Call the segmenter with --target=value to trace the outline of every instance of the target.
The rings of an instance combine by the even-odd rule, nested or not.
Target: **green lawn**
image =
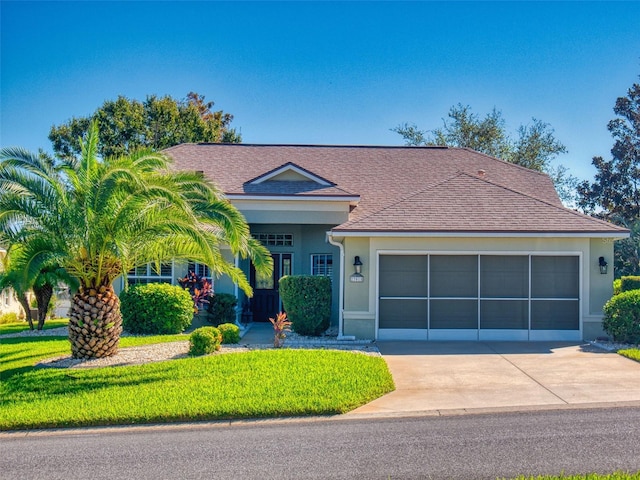
[[[69,342],[63,337],[0,338],[2,345],[0,355],[0,430],[203,420],[314,415],[344,413],[393,390],[393,380],[383,359],[356,353],[325,350],[267,350],[184,359],[134,366],[87,369],[65,369],[33,368],[40,359],[69,354]],[[167,341],[185,340],[185,335],[154,337],[122,337],[121,347]]]
[[[20,322],[3,324],[0,324],[0,335],[18,333],[29,329],[28,323],[25,320]],[[50,319],[46,321],[43,327],[44,330],[52,329],[67,326],[68,322],[67,318],[62,319]],[[34,323],[34,327],[38,326],[37,325],[37,319]]]
[[[640,472],[633,473],[621,472],[616,472],[609,474],[599,474],[593,473],[582,475],[563,475],[555,476],[557,475],[529,476],[521,476],[511,480],[640,480]]]

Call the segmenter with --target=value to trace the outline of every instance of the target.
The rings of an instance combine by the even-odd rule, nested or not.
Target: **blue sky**
[[[1,0],[0,147],[19,145],[32,150],[49,149],[48,129],[75,116],[88,116],[105,101],[120,94],[141,100],[149,93],[184,98],[189,91],[198,92],[235,117],[233,125],[241,131],[245,143],[290,143],[402,145],[402,138],[389,130],[402,122],[415,123],[423,129],[438,128],[452,104],[469,104],[475,113],[483,116],[495,107],[502,112],[510,132],[535,117],[551,124],[570,152],[557,159],[579,178],[592,179],[591,157],[597,155],[608,157],[613,142],[605,124],[614,117],[612,106],[640,76],[640,2],[349,2],[345,3],[285,2],[14,2]]]

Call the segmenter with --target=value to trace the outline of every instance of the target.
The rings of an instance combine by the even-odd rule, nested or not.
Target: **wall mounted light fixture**
[[[599,269],[601,274],[607,274],[608,268],[608,264],[603,256],[599,257]]]
[[[354,267],[355,273],[353,273],[350,277],[350,281],[354,283],[360,283],[364,282],[364,278],[362,274],[361,273],[362,265],[363,265],[361,261],[359,256],[355,256],[353,265]]]

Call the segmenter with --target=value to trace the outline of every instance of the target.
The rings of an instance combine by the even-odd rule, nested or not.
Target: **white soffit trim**
[[[560,237],[565,238],[600,238],[621,239],[630,237],[629,233],[580,232],[453,232],[404,232],[348,231],[337,230],[332,232],[332,235],[339,237],[392,237],[417,238],[440,237],[467,238],[484,238],[488,237],[493,238],[522,238],[527,237],[556,238]]]
[[[357,203],[360,199],[360,195],[343,195],[345,196],[333,195],[330,196],[326,195],[256,195],[234,194],[225,194],[225,197],[230,200],[265,201],[290,201],[303,202],[312,201],[316,202],[320,201],[335,202],[344,202]]]
[[[332,186],[336,185],[292,163],[288,163],[272,171],[247,182],[247,184],[259,184],[272,179],[287,172],[294,172],[310,181],[317,183],[324,186]]]

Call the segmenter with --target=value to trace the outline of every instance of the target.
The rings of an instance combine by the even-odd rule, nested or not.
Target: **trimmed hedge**
[[[218,328],[214,327],[200,327],[192,332],[189,340],[190,344],[189,355],[198,356],[212,353],[220,349],[220,344],[222,341],[222,335]]]
[[[301,335],[314,336],[319,335],[328,329],[330,323],[331,309],[331,282],[328,277],[318,276],[301,275],[299,276],[286,276],[281,278],[279,282],[279,292],[288,318],[292,323],[292,330]]]
[[[221,343],[226,344],[235,344],[239,343],[240,339],[240,330],[238,326],[234,324],[230,323],[219,324],[217,328],[220,332],[222,336],[222,340]]]
[[[209,315],[208,321],[217,326],[227,323],[235,323],[236,319],[236,308],[238,300],[233,294],[219,293],[208,297],[207,311]]]
[[[615,279],[613,282],[613,295],[617,295],[621,293],[622,292],[621,279]]]
[[[604,309],[603,329],[616,341],[635,344],[640,343],[640,290],[631,290],[619,294],[613,297],[605,304]]]
[[[640,276],[623,276],[620,280],[620,291],[622,292],[640,289]]]
[[[193,301],[188,291],[180,287],[164,283],[151,283],[147,284],[138,284],[130,287],[120,294],[122,316],[124,329],[130,333],[143,334],[175,334],[180,333],[190,326],[193,319]]]

